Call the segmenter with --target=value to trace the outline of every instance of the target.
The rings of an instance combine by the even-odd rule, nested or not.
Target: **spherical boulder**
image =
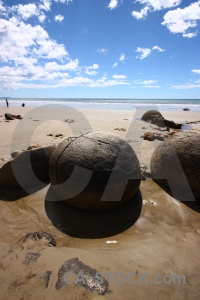
[[[155,110],[149,110],[145,112],[142,117],[141,120],[146,121],[150,121],[154,119],[156,117],[162,117],[162,115],[159,111]]]
[[[124,140],[108,132],[94,131],[77,136],[69,138],[58,145],[50,160],[49,175],[52,187],[59,200],[64,200],[70,205],[74,207],[86,210],[105,210],[119,207],[130,201],[137,192],[140,184],[141,172],[139,162],[135,153],[130,145]]]
[[[157,147],[154,152],[151,159],[151,174],[153,179],[159,184],[170,188],[172,193],[179,195],[184,195],[186,201],[191,200],[191,198],[195,198],[198,201],[200,201],[200,134],[195,132],[188,132],[171,138],[166,140]]]

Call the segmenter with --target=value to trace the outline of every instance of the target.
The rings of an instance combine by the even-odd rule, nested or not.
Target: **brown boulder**
[[[142,117],[141,120],[146,121],[150,121],[154,119],[154,118],[158,116],[158,117],[162,117],[162,115],[159,111],[155,110],[150,110],[146,112],[145,112]]]
[[[48,174],[50,157],[55,148],[54,144],[53,146],[38,148],[33,150],[20,152],[18,150],[14,159],[4,164],[0,170],[0,186],[5,187],[16,188],[21,187],[24,189],[44,183],[49,183],[49,172]],[[30,170],[28,169],[30,165]]]
[[[15,115],[7,113],[5,113],[5,119],[8,120],[22,119],[21,115]]]
[[[51,158],[50,163],[50,180],[53,188],[59,200],[64,200],[73,207],[89,210],[106,210],[121,206],[131,200],[138,190],[140,184],[141,174],[139,162],[135,153],[130,145],[124,140],[112,134],[99,131],[94,131],[75,137],[69,138],[58,145]],[[107,186],[108,180],[110,184]],[[105,193],[106,186],[108,188]],[[104,198],[102,199],[103,194]]]
[[[193,193],[194,197],[197,201],[200,201],[200,133],[187,133],[180,136],[176,136],[166,140],[157,147],[154,152],[151,159],[151,170],[152,178],[159,184],[170,188],[172,192],[178,195],[185,195],[186,200],[192,200],[191,192]]]

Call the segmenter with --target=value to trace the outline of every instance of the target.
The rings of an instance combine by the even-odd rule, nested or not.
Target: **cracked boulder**
[[[78,136],[69,138],[58,145],[51,158],[49,174],[52,187],[59,200],[64,200],[70,205],[76,208],[87,210],[106,210],[122,206],[131,200],[138,191],[141,179],[141,174],[139,162],[137,157],[131,146],[124,140],[110,133],[98,131],[93,131]]]
[[[200,134],[193,132],[189,132],[166,140],[159,145],[155,150],[152,156],[151,161],[151,170],[152,178],[159,184],[166,187],[169,187],[172,193],[178,194],[182,194],[186,195],[185,200],[189,200],[193,198],[198,201],[200,201]]]

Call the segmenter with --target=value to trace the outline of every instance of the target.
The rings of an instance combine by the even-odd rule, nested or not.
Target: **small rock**
[[[8,120],[22,119],[21,115],[15,115],[7,113],[5,113],[5,119]]]
[[[66,119],[65,122],[69,123],[73,123],[76,122],[72,119]]]
[[[189,111],[191,109],[187,108],[184,108],[183,111]]]
[[[154,136],[153,133],[149,132],[145,132],[147,133],[144,133],[143,138],[144,140],[153,141],[154,140]]]
[[[126,131],[126,129],[124,128],[115,128],[114,130],[122,131]]]
[[[63,135],[64,134],[56,134],[55,137],[61,137],[62,139]]]

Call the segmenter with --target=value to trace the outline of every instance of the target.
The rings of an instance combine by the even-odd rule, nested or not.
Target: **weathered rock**
[[[154,110],[150,110],[146,112],[145,112],[142,117],[141,120],[149,122],[152,124],[154,124],[160,127],[167,127],[175,129],[181,129],[182,125],[183,124],[178,124],[170,120],[165,119],[159,111]]]
[[[164,135],[158,133],[146,132],[145,134],[144,132],[143,139],[146,140],[151,141],[158,140],[163,141],[164,139]]]
[[[182,125],[182,124],[175,123],[175,122],[170,120],[164,119],[162,120],[164,124],[164,126],[166,126],[173,129],[181,129]]]
[[[153,141],[154,139],[154,134],[150,132],[146,132],[145,134],[144,132],[143,138],[144,140]]]
[[[188,183],[191,190],[196,200],[200,202],[200,133],[186,133],[180,136],[176,136],[167,140],[166,140],[157,147],[154,152],[151,159],[151,170],[152,178],[158,183],[171,189],[180,194],[188,193],[187,183]],[[188,198],[191,198],[189,194]]]
[[[56,242],[52,235],[46,232],[40,231],[38,232],[31,232],[27,233],[23,239],[24,242],[28,240],[31,240],[36,241],[40,239],[44,239],[48,241],[49,246],[56,246]]]
[[[5,113],[5,119],[8,120],[22,119],[21,115],[15,115],[7,113]]]
[[[156,116],[158,117],[154,117],[151,121],[151,124],[154,124],[160,127],[164,127],[162,128],[166,127],[174,129],[181,129],[182,125],[183,124],[178,124],[173,121],[165,119],[162,117]]]
[[[76,282],[84,288],[91,291],[91,292],[96,291],[99,295],[103,295],[107,293],[109,293],[108,286],[109,288],[109,284],[107,280],[103,278],[97,270],[93,269],[89,266],[80,261],[78,258],[74,258],[69,260],[64,262],[64,263],[60,268],[58,272],[58,279],[56,283],[56,289],[60,289],[61,288],[66,284],[65,280],[65,276],[64,276],[66,272],[75,273],[73,274],[77,276],[75,278],[81,273],[83,280],[83,281]],[[97,278],[97,274],[99,274],[99,278]],[[101,283],[100,284],[99,279],[101,279]]]
[[[17,153],[17,156],[13,160],[9,161],[3,165],[0,169],[0,187],[8,187],[15,188],[22,187],[24,188],[38,185],[38,182],[45,183],[49,183],[49,162],[52,152],[55,150],[56,146],[52,145],[53,146],[43,147],[39,148],[28,151],[24,151],[20,153]],[[28,173],[28,167],[31,163],[31,169],[33,174]]]
[[[156,116],[162,117],[162,115],[159,111],[155,110],[150,110],[146,112],[145,112],[142,117],[141,120],[145,121],[149,121],[153,120]]]
[[[66,200],[66,202],[74,207],[89,210],[106,210],[121,206],[131,200],[138,190],[140,183],[141,175],[139,163],[138,159],[131,146],[124,140],[112,134],[99,131],[94,131],[75,137],[69,138],[58,145],[51,158],[50,163],[50,181],[55,192],[60,200]],[[115,178],[110,178],[111,174]],[[108,189],[104,192],[107,185]],[[81,185],[82,189],[78,191]],[[102,199],[103,194],[104,198]]]

